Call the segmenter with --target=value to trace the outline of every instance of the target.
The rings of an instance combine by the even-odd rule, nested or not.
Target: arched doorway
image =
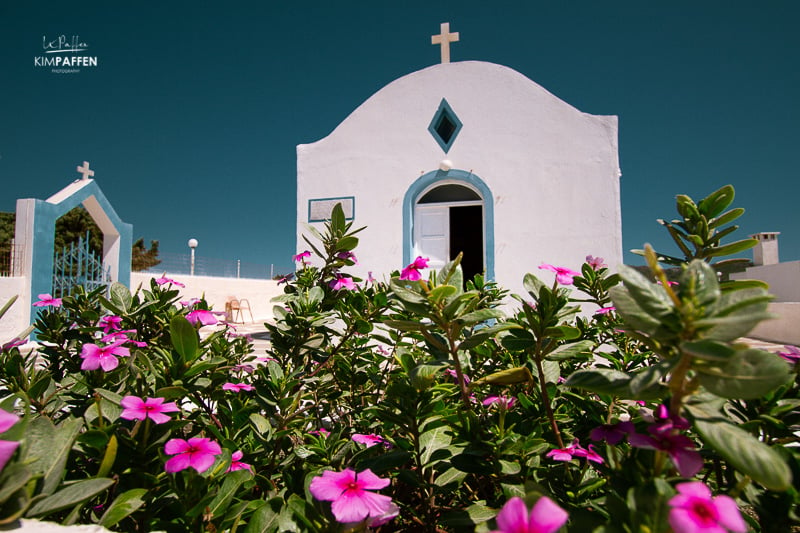
[[[487,278],[494,279],[493,234],[493,214],[491,194],[488,188],[478,177],[463,171],[451,170],[433,172],[423,176],[414,183],[407,193],[404,203],[405,240],[404,257],[407,263],[419,255],[430,258],[430,268],[439,269],[448,261],[463,253],[462,266],[465,279],[471,279],[476,274],[485,273]]]

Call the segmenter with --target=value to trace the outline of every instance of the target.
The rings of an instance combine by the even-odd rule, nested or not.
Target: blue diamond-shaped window
[[[428,128],[428,130],[446,154],[452,146],[462,127],[462,123],[459,119],[446,100],[443,98]]]

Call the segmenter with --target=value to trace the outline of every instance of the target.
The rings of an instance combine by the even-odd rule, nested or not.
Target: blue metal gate
[[[90,236],[88,231],[85,238],[80,238],[76,246],[74,242],[55,254],[53,278],[53,297],[61,297],[69,295],[77,285],[83,286],[88,292],[102,286],[108,286],[111,282],[110,267],[104,267],[102,260],[95,255],[90,248]]]

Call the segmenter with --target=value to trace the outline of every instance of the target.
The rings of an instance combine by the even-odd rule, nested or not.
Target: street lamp
[[[195,267],[195,249],[198,245],[198,241],[193,238],[188,240],[188,245],[191,251],[190,268],[190,275],[194,277]]]

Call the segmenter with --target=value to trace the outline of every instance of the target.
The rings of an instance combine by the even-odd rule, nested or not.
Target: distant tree
[[[15,227],[15,213],[0,212],[0,245],[9,244],[14,237]]]
[[[103,243],[103,236],[102,232],[85,208],[78,206],[59,218],[56,223],[54,248],[57,252],[86,236],[87,230],[90,235],[90,248],[97,256],[102,255]],[[151,240],[149,250],[145,247],[143,237],[133,243],[132,252],[132,270],[137,271],[144,270],[162,263],[158,258],[159,241]],[[0,212],[0,245],[9,244],[14,237],[15,227],[15,213]]]
[[[149,250],[145,247],[143,238],[139,238],[133,245],[132,249],[131,264],[131,269],[134,271],[143,271],[148,269],[161,263],[161,260],[158,259],[159,247],[159,241],[155,240],[151,240]]]
[[[96,255],[101,256],[103,248],[103,236],[102,232],[86,209],[80,206],[74,208],[59,218],[56,222],[54,247],[57,252],[73,243],[77,243],[80,238],[85,238],[87,231],[90,233],[89,244],[90,248]]]

